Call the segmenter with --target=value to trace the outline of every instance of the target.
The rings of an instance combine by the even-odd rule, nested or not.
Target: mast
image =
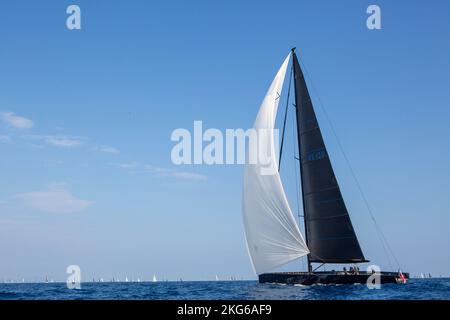
[[[305,199],[303,195],[303,191],[304,187],[302,170],[301,165],[301,157],[300,155],[301,145],[299,121],[299,112],[296,112],[297,134],[298,149],[299,155],[300,175],[302,194],[302,203],[304,223],[305,241],[309,248],[308,241],[308,230],[306,220],[306,212]],[[294,86],[295,108],[298,108],[297,101],[299,100],[297,96],[297,83],[296,78],[297,80],[296,68],[294,67],[294,63],[297,59],[295,51],[296,47],[291,48],[292,54],[292,62],[293,66],[292,66],[294,78]],[[310,261],[310,253],[307,256],[307,264],[308,272],[312,272],[312,265]]]

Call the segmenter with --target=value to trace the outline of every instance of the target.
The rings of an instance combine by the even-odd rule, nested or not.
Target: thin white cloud
[[[167,173],[171,171],[167,168],[155,167],[151,165],[145,165],[144,167],[148,172],[159,173]]]
[[[72,148],[81,146],[85,143],[85,139],[80,137],[61,136],[59,135],[28,135],[24,138],[39,140],[43,141],[49,145],[54,147],[65,148]]]
[[[3,121],[9,126],[14,128],[23,130],[32,128],[34,126],[34,122],[31,120],[27,118],[23,117],[17,115],[12,112],[2,112],[0,115]]]
[[[77,147],[83,145],[84,143],[85,142],[78,138],[67,137],[63,136],[45,136],[45,141],[49,144],[56,147],[61,147],[66,148]]]
[[[119,168],[126,170],[130,173],[144,173],[151,174],[155,176],[160,177],[171,179],[181,180],[204,181],[208,180],[208,177],[205,175],[197,173],[185,171],[177,171],[173,169],[158,167],[151,165],[147,164],[143,165],[136,162],[130,162],[128,163],[123,163],[115,165]]]
[[[14,198],[21,200],[27,206],[34,210],[51,213],[70,213],[82,211],[94,203],[91,201],[83,200],[76,197],[69,192],[64,184],[55,184],[47,188],[47,190],[41,191],[34,191],[15,195]]]
[[[204,181],[208,180],[208,177],[205,175],[197,173],[185,171],[177,171],[172,169],[157,167],[155,167],[151,165],[146,165],[145,168],[147,171],[156,175],[163,177],[173,178],[185,180]]]
[[[8,136],[6,135],[0,135],[0,143],[9,143],[13,140]]]
[[[176,178],[184,179],[185,180],[189,180],[204,181],[208,180],[208,177],[205,175],[191,172],[183,171],[173,171],[171,172],[162,174],[164,175]]]
[[[122,163],[117,165],[119,168],[124,169],[134,169],[138,167],[138,163],[134,162],[130,162],[128,163]]]
[[[100,152],[108,153],[113,154],[119,154],[120,152],[119,150],[113,147],[104,145],[103,146],[97,147],[96,150]]]

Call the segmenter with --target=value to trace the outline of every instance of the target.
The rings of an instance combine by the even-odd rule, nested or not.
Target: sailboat
[[[253,152],[265,155],[276,155],[274,129],[277,112],[287,68],[291,60],[295,99],[294,105],[297,123],[297,140],[299,153],[300,179],[303,210],[305,237],[301,233],[288,202],[279,173],[279,163],[275,156],[270,157],[270,163],[247,163],[244,170],[242,206],[247,247],[253,268],[261,283],[299,284],[303,285],[322,284],[343,284],[366,283],[374,272],[360,272],[356,264],[368,262],[362,251],[334,173],[315,113],[305,79],[294,48],[293,48],[278,71],[262,103],[253,127],[258,137],[257,150],[250,146],[249,155]],[[307,270],[300,272],[270,272],[275,269],[304,256],[307,256]],[[409,279],[409,273],[393,272],[377,272],[381,283],[397,283],[401,275]],[[325,264],[350,264],[356,266],[350,271],[315,271]],[[263,169],[272,166],[276,168],[273,173],[267,174]],[[270,134],[260,134],[260,130],[269,130]],[[280,153],[280,159],[282,154],[282,142]],[[315,269],[313,264],[320,264]]]
[[[157,282],[157,280],[156,275],[153,275],[152,283],[153,282]]]

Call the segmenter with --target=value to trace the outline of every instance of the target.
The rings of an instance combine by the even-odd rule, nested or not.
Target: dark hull
[[[294,284],[306,285],[321,284],[366,284],[368,279],[373,274],[365,272],[361,272],[358,274],[346,274],[342,272],[314,272],[310,273],[304,272],[281,272],[279,273],[268,273],[259,275],[259,282],[262,283]],[[399,283],[401,280],[398,273],[394,272],[381,272],[379,275],[381,284],[392,283]],[[409,279],[409,273],[403,273],[405,278]]]

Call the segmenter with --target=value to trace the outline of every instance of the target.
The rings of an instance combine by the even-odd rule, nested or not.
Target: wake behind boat
[[[243,209],[245,232],[248,250],[254,271],[259,277],[259,282],[309,285],[318,283],[325,284],[342,284],[367,283],[370,276],[376,273],[382,283],[406,282],[409,277],[409,273],[393,272],[360,272],[356,264],[368,262],[361,249],[331,164],[302,71],[294,48],[285,60],[272,83],[263,101],[254,124],[255,130],[269,130],[272,134],[258,135],[259,154],[275,155],[275,140],[273,132],[280,98],[286,71],[291,59],[293,72],[296,115],[302,202],[305,227],[305,239],[300,231],[288,202],[279,174],[279,165],[274,156],[270,157],[271,164],[278,169],[275,174],[264,174],[263,166],[259,163],[246,165],[244,172]],[[308,270],[304,272],[284,272],[268,273],[274,269],[307,255]],[[325,264],[347,264],[356,265],[348,271],[315,272]],[[313,263],[321,264],[313,270]],[[283,144],[282,139],[280,154],[281,159]]]

